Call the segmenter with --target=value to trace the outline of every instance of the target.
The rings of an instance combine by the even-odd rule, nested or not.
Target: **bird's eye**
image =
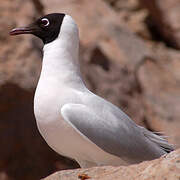
[[[48,19],[46,18],[45,18],[41,19],[41,21],[42,25],[46,27],[50,25],[48,24],[50,24]]]

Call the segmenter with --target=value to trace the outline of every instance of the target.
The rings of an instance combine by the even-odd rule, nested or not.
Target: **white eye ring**
[[[42,22],[44,26],[48,26],[50,24],[48,19],[47,18],[43,18],[42,20],[41,18],[41,22]]]

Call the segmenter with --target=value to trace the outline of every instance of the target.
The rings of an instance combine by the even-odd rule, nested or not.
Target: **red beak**
[[[30,27],[24,27],[20,28],[16,28],[12,29],[9,33],[10,35],[14,35],[27,34],[32,34],[34,30],[35,29],[33,29]]]

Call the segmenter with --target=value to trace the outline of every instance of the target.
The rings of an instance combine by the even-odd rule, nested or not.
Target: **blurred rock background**
[[[51,174],[57,170],[75,168],[79,167],[76,163],[68,159],[62,157],[49,148],[38,132],[33,112],[33,97],[36,85],[40,74],[42,54],[42,44],[39,39],[29,35],[23,36],[10,37],[8,33],[12,28],[22,26],[28,24],[41,15],[53,12],[64,12],[71,15],[76,21],[80,30],[80,61],[84,79],[89,89],[120,107],[135,121],[139,124],[153,131],[161,131],[170,137],[169,141],[180,148],[180,38],[180,1],[176,0],[95,0],[92,1],[85,0],[1,0],[0,7],[0,122],[0,180],[36,180]]]

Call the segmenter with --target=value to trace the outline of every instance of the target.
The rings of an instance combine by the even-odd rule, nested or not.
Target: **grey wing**
[[[108,120],[103,118],[98,114],[93,111],[93,109],[85,105],[79,104],[65,104],[61,109],[61,113],[64,119],[74,128],[81,134],[82,134],[99,147],[105,151],[116,156],[126,159],[132,163],[140,162],[144,160],[148,160],[157,158],[166,153],[156,142],[151,139],[144,135],[144,129],[138,126],[134,123],[129,123],[128,119],[126,125],[126,121],[119,119],[114,116],[109,116],[112,118]]]

